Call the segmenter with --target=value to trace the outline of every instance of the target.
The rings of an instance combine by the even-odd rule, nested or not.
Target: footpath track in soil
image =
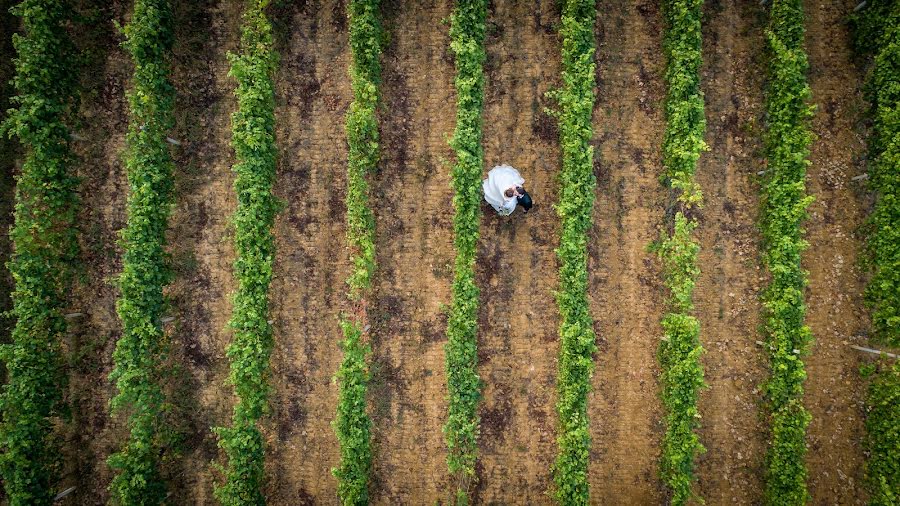
[[[664,122],[662,109],[664,60],[661,48],[662,18],[655,1],[601,1],[597,3],[598,21],[597,72],[598,94],[594,112],[596,193],[594,222],[589,241],[589,295],[597,333],[596,369],[588,404],[592,446],[589,474],[592,499],[603,498],[613,504],[662,504],[663,490],[657,472],[662,432],[662,410],[658,395],[656,354],[662,330],[659,322],[665,308],[659,268],[646,247],[660,236],[666,194],[657,176],[662,173],[661,156]]]
[[[553,0],[531,2],[493,2],[489,4],[486,44],[484,126],[485,170],[506,162],[521,171],[526,188],[536,201],[533,210],[526,215],[519,209],[509,217],[500,217],[484,202],[475,279],[482,293],[479,316],[478,371],[484,383],[479,446],[478,482],[473,499],[476,504],[514,502],[536,504],[550,503],[551,467],[556,455],[555,412],[559,317],[553,292],[557,289],[557,263],[554,249],[558,243],[559,220],[552,206],[558,199],[558,174],[561,158],[555,121],[543,112],[550,104],[543,94],[559,83],[561,51],[557,36],[559,13]]]
[[[97,26],[89,36],[97,38],[100,53],[82,73],[80,82],[91,90],[84,94],[78,115],[84,125],[77,132],[84,140],[72,144],[77,160],[73,168],[82,180],[79,190],[82,199],[77,221],[80,228],[81,265],[71,290],[70,312],[84,313],[82,317],[68,320],[67,352],[71,354],[67,400],[71,404],[73,417],[62,448],[66,465],[63,472],[72,479],[63,478],[63,486],[79,486],[67,499],[69,504],[99,504],[107,502],[109,495],[106,489],[113,476],[105,460],[126,435],[121,424],[109,420],[108,404],[114,390],[108,379],[116,340],[121,336],[121,326],[115,311],[115,302],[119,290],[109,281],[121,272],[120,248],[116,244],[118,230],[124,227],[127,183],[121,159],[129,109],[124,94],[133,67],[119,45],[110,22],[105,26]],[[114,2],[103,13],[113,19],[122,20],[127,7],[123,2]]]
[[[763,82],[764,48],[764,11],[757,3],[724,0],[706,4],[701,85],[705,91],[708,151],[699,160],[697,179],[704,193],[704,202],[697,234],[701,245],[699,260],[701,272],[695,293],[696,312],[701,324],[701,342],[705,349],[702,359],[709,388],[701,391],[699,406],[702,417],[699,435],[708,451],[697,459],[698,492],[710,504],[759,504],[762,500],[764,455],[767,443],[767,430],[760,411],[762,396],[760,387],[767,374],[764,350],[754,343],[762,339],[759,330],[761,308],[758,299],[764,275],[759,260],[759,237],[758,230],[759,190],[756,173],[762,169],[761,150]]]
[[[372,380],[368,404],[373,417],[374,458],[372,498],[373,504],[399,504],[410,501],[427,504],[450,499],[445,446],[442,428],[447,416],[445,367],[446,317],[443,305],[449,304],[454,260],[450,176],[451,151],[446,141],[454,126],[456,96],[453,86],[455,72],[447,27],[441,19],[449,19],[452,3],[436,0],[386,0],[382,2],[383,23],[389,42],[384,51],[381,86],[383,105],[379,113],[382,155],[377,174],[372,180],[372,205],[376,218],[376,244],[377,270],[369,313],[372,330]]]
[[[286,206],[277,218],[275,230],[277,250],[274,277],[270,293],[275,342],[272,359],[273,413],[267,432],[267,473],[271,478],[266,495],[273,504],[328,504],[336,501],[338,491],[330,470],[338,465],[339,449],[331,423],[335,418],[338,390],[333,378],[341,361],[339,314],[345,308],[349,255],[345,233],[345,199],[347,156],[344,118],[352,97],[348,72],[349,52],[345,2],[338,0],[325,0],[287,5],[272,15],[282,40],[278,45],[281,61],[276,79],[276,116],[279,162],[275,190]]]
[[[233,188],[234,153],[231,147],[231,116],[238,106],[233,91],[237,83],[228,76],[230,65],[225,54],[237,51],[243,5],[226,0],[205,0],[196,2],[179,2],[175,4],[176,45],[173,49],[172,81],[177,91],[175,111],[177,125],[171,136],[182,144],[173,148],[175,163],[176,203],[169,225],[168,240],[176,279],[166,292],[171,299],[174,321],[168,325],[174,352],[172,358],[181,370],[175,379],[172,396],[181,430],[187,434],[183,456],[175,461],[172,490],[175,503],[214,504],[213,486],[223,480],[210,464],[218,459],[217,437],[210,431],[211,427],[229,426],[234,402],[233,387],[227,383],[229,364],[224,352],[234,336],[227,323],[231,320],[232,295],[237,288],[232,267],[235,257],[232,218],[238,203]]]
[[[808,445],[807,464],[809,471],[808,487],[814,504],[866,504],[863,455],[865,384],[859,373],[859,367],[868,357],[846,345],[851,344],[866,346],[869,323],[862,297],[865,279],[859,268],[858,257],[862,243],[859,229],[868,213],[865,182],[853,182],[852,177],[865,173],[865,133],[861,121],[868,107],[861,94],[864,76],[853,60],[847,17],[858,1],[844,0],[832,2],[805,1],[807,35],[806,42],[810,65],[809,80],[817,110],[811,125],[816,138],[811,147],[811,164],[808,170],[808,192],[817,199],[810,207],[806,229],[810,247],[804,255],[804,266],[809,272],[807,321],[815,339],[805,360],[808,374],[803,401],[812,415],[807,438]]]

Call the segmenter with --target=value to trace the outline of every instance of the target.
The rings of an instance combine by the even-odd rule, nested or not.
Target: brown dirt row
[[[851,344],[864,345],[870,323],[862,299],[865,279],[859,268],[858,255],[862,244],[859,229],[869,210],[864,186],[850,179],[865,172],[865,134],[861,120],[868,106],[861,93],[863,75],[853,62],[847,18],[858,1],[845,0],[832,2],[805,2],[807,35],[806,45],[810,63],[809,80],[817,110],[811,126],[817,137],[812,146],[811,163],[808,172],[808,191],[817,198],[809,211],[806,236],[811,246],[804,256],[804,266],[809,272],[807,321],[812,331],[815,341],[805,362],[808,374],[803,401],[813,416],[808,432],[809,489],[815,504],[865,504],[867,496],[864,486],[864,455],[863,451],[865,386],[859,373],[859,366],[866,357],[846,345]]]
[[[701,324],[701,341],[706,351],[702,359],[709,388],[702,391],[699,406],[702,415],[700,437],[708,451],[697,460],[698,492],[710,504],[759,504],[762,499],[763,462],[767,430],[760,412],[760,386],[766,375],[766,360],[762,349],[754,343],[759,340],[760,308],[758,296],[765,277],[759,263],[759,240],[757,228],[759,202],[756,175],[763,165],[760,141],[763,89],[764,13],[757,3],[724,0],[705,4],[704,63],[701,78],[706,101],[707,139],[710,150],[701,157],[696,177],[704,192],[705,203],[700,215],[697,236],[701,245],[699,260],[701,271],[695,293],[696,312]]]
[[[505,162],[519,169],[536,204],[527,216],[518,211],[509,217],[499,217],[484,202],[477,262],[477,281],[482,296],[479,317],[479,373],[484,384],[481,418],[480,457],[475,502],[481,504],[505,503],[538,504],[550,502],[550,467],[556,455],[555,428],[555,383],[557,364],[559,319],[553,292],[557,286],[557,263],[554,249],[558,241],[558,220],[552,205],[558,198],[558,172],[561,160],[555,123],[543,110],[550,104],[543,94],[559,83],[560,49],[556,34],[559,15],[554,2],[542,0],[535,2],[489,2],[486,43],[484,127],[485,169]]]
[[[662,410],[658,399],[656,350],[661,333],[659,321],[665,307],[659,270],[646,248],[659,237],[666,195],[657,178],[661,172],[660,148],[664,126],[661,107],[664,90],[661,80],[664,62],[660,51],[662,22],[656,2],[634,1],[624,2],[598,1],[597,99],[594,112],[597,186],[594,219],[589,245],[589,290],[597,335],[596,371],[588,406],[592,440],[590,480],[592,500],[621,504],[662,504],[663,491],[657,476]]]
[[[168,290],[175,319],[170,329],[177,371],[172,394],[176,409],[175,424],[186,437],[182,454],[172,466],[172,500],[178,503],[213,504],[212,485],[221,478],[209,465],[218,457],[217,439],[211,431],[212,427],[229,425],[234,398],[232,387],[226,383],[228,367],[225,351],[233,336],[227,325],[231,315],[231,296],[236,287],[232,272],[234,258],[232,217],[237,204],[232,185],[231,115],[237,106],[233,91],[236,83],[227,75],[230,66],[225,54],[237,50],[242,3],[225,0],[175,3],[176,45],[173,49],[173,83],[178,93],[176,100],[176,128],[172,136],[183,143],[176,151],[176,206],[170,220],[169,242],[176,279]]]
[[[446,142],[455,124],[454,62],[449,51],[448,26],[441,21],[450,16],[451,3],[434,0],[394,0],[382,2],[384,26],[389,42],[383,56],[383,107],[379,120],[382,137],[382,160],[373,185],[373,206],[376,216],[378,277],[369,316],[373,327],[373,374],[369,405],[373,415],[375,452],[373,476],[373,504],[399,504],[411,501],[430,504],[450,498],[443,429],[447,409],[444,343],[446,339],[446,316],[443,306],[449,303],[455,251],[452,246],[452,209],[448,159],[452,153]]]
[[[121,160],[128,115],[124,93],[132,68],[129,59],[118,46],[111,20],[123,21],[128,9],[127,2],[114,2],[102,12],[104,21],[94,27],[99,54],[84,72],[80,116],[83,123],[78,133],[86,140],[73,144],[80,161],[75,169],[82,180],[81,190],[82,204],[79,215],[82,272],[72,291],[72,311],[84,313],[84,317],[70,321],[68,348],[70,355],[68,400],[71,404],[73,417],[63,450],[67,465],[60,488],[79,487],[65,500],[69,504],[102,504],[108,499],[107,487],[112,477],[105,460],[125,434],[119,421],[111,422],[108,415],[108,403],[113,394],[113,389],[107,378],[112,366],[112,352],[121,333],[114,304],[118,293],[113,283],[121,268],[117,231],[124,227],[127,183]]]
[[[347,148],[344,132],[344,116],[352,98],[348,74],[349,55],[345,4],[339,0],[324,0],[285,4],[284,10],[272,14],[282,31],[281,58],[276,90],[278,103],[276,113],[279,160],[276,193],[287,205],[277,218],[275,276],[270,292],[276,344],[272,359],[273,414],[267,435],[267,474],[270,478],[266,495],[273,504],[336,504],[336,482],[329,471],[339,463],[339,449],[331,425],[337,405],[337,384],[332,380],[341,360],[338,316],[345,303],[349,256],[344,226]]]

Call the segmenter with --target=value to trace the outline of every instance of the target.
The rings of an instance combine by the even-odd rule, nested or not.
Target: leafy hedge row
[[[867,446],[870,453],[867,465],[867,475],[871,491],[870,506],[893,506],[900,503],[900,422],[900,362],[895,362],[892,367],[885,363],[870,385],[868,396],[868,413],[866,418],[867,438]]]
[[[811,416],[802,405],[803,383],[806,377],[802,356],[806,353],[811,337],[810,329],[804,324],[805,313],[804,292],[808,277],[801,265],[801,255],[807,246],[803,236],[802,222],[812,198],[805,193],[805,178],[812,135],[807,124],[812,115],[811,92],[806,80],[807,58],[804,49],[804,17],[801,0],[773,0],[766,34],[770,53],[766,99],[767,129],[763,140],[768,166],[762,181],[761,231],[762,235],[762,260],[771,276],[771,281],[763,292],[764,328],[770,355],[771,376],[765,387],[772,431],[767,458],[766,498],[772,504],[803,504],[810,498],[806,488],[805,433]]]
[[[382,33],[379,14],[380,0],[351,0],[347,6],[350,25],[350,43],[352,58],[350,74],[354,98],[346,117],[346,129],[348,141],[347,238],[352,250],[353,270],[348,280],[350,300],[359,306],[352,315],[342,318],[341,325],[344,336],[341,346],[345,354],[336,377],[339,383],[339,401],[334,428],[341,447],[341,462],[332,472],[338,480],[338,493],[341,502],[346,505],[368,504],[368,484],[372,465],[371,436],[371,421],[366,410],[366,395],[369,378],[367,359],[369,348],[363,339],[365,321],[362,300],[370,288],[375,266],[374,217],[369,205],[369,189],[367,175],[375,171],[379,160],[379,138],[376,111],[379,100],[378,88],[381,71],[380,58],[382,47]]]
[[[119,471],[110,487],[114,499],[122,504],[159,504],[165,499],[166,488],[159,469],[159,462],[170,432],[165,426],[163,418],[167,406],[162,386],[163,362],[167,354],[167,343],[160,319],[166,306],[162,288],[172,280],[165,250],[165,233],[173,199],[173,162],[165,136],[173,127],[174,90],[169,80],[170,67],[169,56],[174,37],[171,4],[166,0],[136,0],[131,21],[125,28],[125,45],[135,64],[132,88],[128,93],[131,117],[126,143],[125,165],[129,183],[126,226],[122,233],[123,271],[119,279],[121,294],[116,307],[124,329],[113,356],[115,367],[110,376],[119,391],[110,404],[112,413],[127,412],[130,435],[122,450],[108,458],[110,466]]]
[[[25,0],[12,9],[23,21],[24,35],[15,35],[13,41],[17,52],[14,83],[17,95],[11,99],[14,106],[3,126],[5,132],[18,138],[25,151],[25,159],[16,186],[14,224],[10,232],[14,250],[8,266],[14,280],[12,316],[16,319],[11,342],[0,347],[0,357],[5,363],[8,379],[0,396],[2,419],[0,423],[0,470],[9,504],[51,504],[53,495],[52,487],[58,478],[58,453],[52,437],[53,418],[60,413],[61,395],[65,382],[60,359],[60,340],[66,329],[62,311],[71,274],[68,266],[77,257],[78,249],[73,226],[76,206],[76,179],[67,171],[73,159],[68,146],[69,136],[65,120],[75,88],[72,45],[64,27],[71,14],[69,3],[61,0]]]
[[[662,370],[661,379],[662,399],[667,411],[660,470],[663,479],[671,490],[673,504],[685,504],[692,496],[694,457],[705,450],[695,432],[700,418],[697,403],[700,389],[705,385],[700,355],[704,352],[699,342],[700,323],[692,314],[694,308],[692,295],[699,272],[697,257],[700,247],[692,235],[698,223],[689,213],[702,204],[702,194],[694,178],[697,162],[706,145],[703,139],[705,131],[704,101],[700,86],[700,68],[702,64],[702,0],[670,0],[664,3],[663,10],[667,25],[664,46],[667,62],[665,77],[668,88],[665,109],[667,122],[663,148],[663,161],[666,168],[665,183],[675,191],[677,209],[671,234],[659,244],[656,251],[663,263],[665,281],[672,294],[669,312],[661,319],[664,332],[658,355]]]
[[[444,430],[449,451],[447,460],[450,473],[458,478],[456,491],[458,502],[463,503],[468,499],[467,488],[474,478],[479,428],[478,406],[481,396],[481,383],[477,371],[477,326],[479,291],[474,279],[474,270],[479,232],[483,149],[482,144],[483,76],[485,25],[487,5],[485,0],[458,0],[451,18],[451,47],[456,57],[457,123],[450,143],[455,152],[456,162],[451,173],[454,192],[454,245],[456,249],[455,274],[452,286],[452,301],[448,319],[446,364],[449,398],[449,415]]]
[[[867,299],[872,309],[876,340],[900,347],[900,141],[900,33],[900,4],[887,0],[872,0],[853,20],[857,49],[864,54],[874,55],[874,63],[866,91],[872,106],[873,130],[870,139],[870,183],[877,196],[876,203],[869,225],[868,259],[875,273],[867,289]],[[883,363],[869,387],[866,423],[869,455],[867,475],[871,492],[870,503],[874,505],[891,505],[900,503],[900,423],[900,364],[895,363],[892,368]]]
[[[562,40],[563,87],[549,94],[559,103],[558,116],[562,151],[561,194],[557,210],[562,222],[561,238],[557,254],[560,265],[560,287],[557,297],[561,318],[557,409],[560,420],[558,442],[560,450],[554,466],[557,500],[563,504],[587,504],[589,497],[587,474],[590,441],[587,414],[587,396],[593,371],[593,354],[596,349],[594,332],[587,299],[587,232],[591,225],[595,183],[593,171],[592,114],[595,96],[594,27],[596,13],[594,1],[585,0],[564,0],[562,7],[561,32]]]
[[[232,426],[215,429],[228,458],[225,484],[216,489],[216,496],[223,505],[263,505],[265,501],[262,491],[265,447],[257,422],[268,409],[269,383],[269,360],[273,344],[273,333],[268,318],[269,311],[268,294],[272,273],[275,244],[272,230],[279,205],[272,192],[276,168],[274,75],[279,59],[273,48],[272,27],[264,11],[270,0],[247,0],[243,19],[240,54],[228,54],[231,65],[230,75],[237,79],[238,110],[232,115],[232,144],[236,155],[234,187],[238,197],[238,206],[234,217],[237,258],[234,265],[238,288],[233,301],[233,313],[230,325],[234,330],[234,339],[226,351],[231,363],[230,382],[234,387],[238,400],[233,413]]]
[[[900,108],[900,6],[896,2],[876,1],[867,9],[866,18],[870,21],[872,30],[863,34],[875,53],[874,64],[868,87],[868,96],[872,104],[874,120],[873,134],[870,140],[870,151],[872,162],[869,167],[870,187],[876,194],[876,203],[870,219],[867,249],[873,275],[866,289],[866,300],[872,310],[872,320],[876,336],[881,341],[894,346],[900,346],[900,169],[900,144],[897,140],[900,135],[900,120],[897,115]]]

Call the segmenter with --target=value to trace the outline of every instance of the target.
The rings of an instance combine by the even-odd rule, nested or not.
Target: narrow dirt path
[[[338,317],[346,298],[347,253],[344,223],[347,151],[343,118],[352,98],[348,74],[349,50],[347,43],[346,9],[343,0],[324,0],[289,5],[272,15],[274,23],[285,36],[280,46],[281,60],[276,86],[278,103],[276,117],[279,158],[276,193],[287,205],[277,218],[275,276],[270,291],[276,343],[272,358],[273,410],[267,433],[267,499],[274,504],[332,504],[337,499],[336,482],[330,472],[339,462],[339,447],[331,425],[336,413],[337,387],[333,380],[341,359]]]
[[[449,304],[453,268],[451,188],[447,161],[452,154],[445,139],[453,132],[455,112],[454,69],[447,26],[440,21],[449,17],[452,3],[433,0],[390,0],[382,3],[384,27],[390,41],[383,54],[382,107],[379,118],[382,160],[372,186],[372,205],[376,218],[376,238],[377,272],[369,315],[372,326],[372,379],[369,401],[374,423],[373,440],[375,451],[372,494],[373,504],[399,504],[408,502],[431,504],[448,498],[446,452],[442,430],[447,411],[445,368],[446,316],[441,306]]]
[[[701,245],[699,261],[702,270],[695,292],[696,312],[701,322],[701,341],[706,351],[702,359],[709,388],[702,391],[699,406],[702,415],[700,437],[708,451],[697,460],[698,492],[710,504],[759,504],[762,500],[763,463],[767,430],[760,415],[761,385],[767,374],[764,352],[755,342],[759,340],[760,308],[758,297],[764,275],[759,263],[759,238],[757,230],[759,200],[755,174],[762,168],[760,136],[763,93],[764,16],[757,3],[724,0],[707,4],[705,10],[702,86],[705,93],[708,152],[701,157],[696,175],[706,197],[697,234]]]
[[[180,2],[175,5],[176,46],[173,50],[173,83],[177,91],[175,114],[177,125],[172,137],[183,144],[174,150],[176,165],[176,205],[170,220],[169,241],[176,281],[167,290],[172,301],[174,321],[169,325],[174,354],[180,368],[171,395],[176,408],[173,418],[186,435],[184,456],[176,462],[171,484],[172,496],[177,503],[214,504],[213,486],[221,480],[210,464],[219,460],[216,437],[209,428],[229,425],[234,402],[233,387],[226,383],[229,365],[224,352],[234,336],[228,327],[232,308],[231,295],[236,288],[232,266],[235,257],[231,219],[236,208],[232,169],[234,157],[231,147],[231,115],[237,106],[233,91],[237,83],[227,75],[230,67],[226,57],[227,51],[237,51],[242,5],[226,0],[205,0],[201,2]]]
[[[660,104],[665,92],[662,81],[664,66],[661,46],[662,18],[655,1],[598,1],[598,94],[594,115],[596,155],[595,170],[598,181],[594,218],[589,245],[589,290],[598,339],[596,370],[588,406],[592,443],[590,474],[591,497],[615,504],[662,504],[664,491],[658,477],[658,465],[662,410],[658,395],[656,354],[662,331],[659,324],[665,301],[659,269],[646,247],[659,237],[665,206],[665,192],[657,179],[662,170],[660,157],[664,120]]]
[[[101,39],[100,54],[84,72],[81,79],[84,87],[79,115],[82,125],[77,132],[84,140],[72,144],[77,156],[76,173],[82,180],[80,189],[82,202],[78,217],[80,229],[81,270],[72,289],[71,313],[83,313],[83,317],[70,319],[67,350],[70,354],[68,396],[72,409],[71,432],[67,435],[63,450],[67,463],[62,485],[79,487],[67,498],[68,504],[105,504],[108,499],[107,485],[113,476],[105,461],[124,435],[122,424],[108,419],[108,403],[114,391],[108,379],[112,364],[112,352],[122,331],[115,310],[115,300],[119,293],[112,281],[121,271],[121,252],[117,244],[117,232],[124,227],[127,182],[121,160],[128,115],[124,93],[133,66],[120,47],[112,23],[113,19],[122,21],[129,8],[126,2],[114,2],[103,11],[104,24],[93,27],[97,31],[89,35]]]
[[[817,138],[812,145],[811,164],[808,170],[808,191],[817,198],[810,209],[807,225],[809,248],[804,256],[804,267],[809,270],[808,307],[807,320],[815,340],[806,362],[808,374],[803,401],[813,416],[808,432],[809,489],[815,504],[865,504],[863,439],[865,385],[858,372],[863,358],[859,352],[849,348],[848,344],[864,345],[869,324],[861,295],[864,289],[863,276],[858,267],[858,254],[862,245],[858,231],[867,213],[865,187],[851,178],[866,171],[864,157],[866,150],[861,120],[868,106],[861,94],[862,74],[852,60],[851,42],[846,19],[858,1],[847,0],[826,3],[805,1],[807,17],[807,48],[810,64],[809,80],[817,110],[812,126]]]
[[[527,216],[519,209],[510,217],[498,217],[487,204],[482,203],[483,214],[476,275],[482,298],[479,316],[479,373],[484,384],[479,447],[478,483],[475,493],[475,504],[517,503],[539,504],[550,503],[551,467],[556,454],[555,427],[555,386],[557,365],[559,317],[553,292],[557,287],[557,264],[554,249],[558,243],[559,223],[552,205],[558,201],[558,173],[561,161],[555,122],[542,110],[550,104],[543,94],[559,82],[560,48],[557,37],[559,14],[552,0],[533,2],[494,2],[489,5],[486,45],[487,56],[484,119],[485,170],[506,162],[520,171],[536,204]]]

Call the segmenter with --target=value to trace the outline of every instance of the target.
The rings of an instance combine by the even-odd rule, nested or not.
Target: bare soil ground
[[[370,401],[375,451],[372,502],[379,504],[429,504],[449,499],[442,427],[446,410],[444,345],[453,256],[447,137],[454,127],[455,95],[447,26],[451,4],[436,1],[384,0],[386,38],[381,107],[382,161],[372,183],[377,222],[378,274],[368,307],[373,351]],[[559,12],[553,0],[489,3],[484,124],[485,170],[504,162],[519,168],[537,204],[530,214],[500,218],[484,204],[477,272],[482,301],[479,317],[479,371],[485,384],[475,504],[551,504],[551,467],[557,451],[555,410],[559,320],[556,307],[558,219],[552,205],[557,201],[560,154],[555,121],[543,111],[552,105],[543,94],[560,83]],[[345,0],[282,2],[272,10],[282,61],[276,78],[279,161],[276,191],[286,204],[275,226],[278,251],[271,297],[276,346],[272,359],[272,413],[263,423],[268,446],[266,494],[271,504],[335,504],[338,446],[331,425],[338,397],[333,376],[340,361],[338,316],[345,306],[347,263],[344,197],[347,150],[343,119],[351,98]],[[599,347],[589,407],[593,445],[589,478],[594,502],[659,505],[667,499],[657,473],[663,414],[658,395],[656,354],[667,297],[656,261],[645,248],[662,233],[668,195],[660,184],[664,94],[661,15],[655,1],[597,1],[598,96],[594,114],[597,196],[589,245],[590,297]],[[701,394],[701,437],[708,450],[698,461],[698,492],[711,504],[758,504],[762,499],[763,460],[768,434],[760,412],[760,386],[768,373],[760,347],[758,294],[766,279],[759,266],[757,170],[762,170],[761,150],[765,13],[756,1],[712,0],[705,5],[703,88],[706,92],[709,152],[702,157],[697,175],[706,197],[698,231],[702,272],[695,295],[709,388]],[[166,468],[176,504],[213,504],[214,462],[222,459],[210,427],[229,423],[233,400],[225,354],[234,281],[231,215],[234,210],[230,116],[236,106],[225,52],[238,48],[241,3],[234,0],[176,2],[177,41],[173,59],[177,101],[177,197],[169,237],[176,282],[170,287],[174,414],[184,439]],[[817,111],[808,189],[817,197],[808,221],[809,323],[817,339],[809,354],[806,404],[814,416],[809,433],[810,488],[814,503],[862,503],[862,384],[857,373],[860,358],[845,344],[863,342],[868,324],[860,298],[863,277],[856,266],[860,226],[870,203],[865,188],[849,179],[865,170],[860,71],[853,65],[844,18],[856,1],[807,2],[810,75]],[[76,143],[84,204],[80,215],[82,266],[73,294],[69,338],[72,420],[65,433],[66,473],[61,486],[78,485],[65,504],[104,504],[111,475],[105,461],[125,435],[121,418],[108,419],[110,356],[120,333],[113,280],[121,268],[117,231],[124,226],[127,184],[121,159],[128,114],[124,95],[132,68],[112,21],[126,22],[131,2],[84,2],[99,16],[80,44],[89,49]],[[0,143],[3,182],[10,182],[14,155]],[[5,43],[15,23],[7,17],[2,25]],[[0,60],[0,80],[10,73],[9,59]],[[9,208],[0,208],[4,231],[9,222]]]
[[[128,7],[124,2],[112,2],[102,13],[106,21],[92,27],[97,53],[82,74],[82,82],[85,89],[81,99],[80,115],[82,123],[77,133],[84,139],[73,146],[78,157],[77,174],[82,180],[80,192],[82,203],[78,219],[82,257],[78,267],[82,272],[72,289],[71,310],[85,315],[69,321],[69,386],[68,399],[72,407],[72,421],[64,449],[68,466],[60,488],[76,486],[76,491],[66,498],[67,504],[102,504],[108,500],[107,487],[113,476],[105,461],[125,435],[120,418],[109,420],[108,403],[115,391],[107,378],[112,366],[112,352],[122,331],[115,310],[115,302],[118,292],[113,281],[121,270],[120,250],[117,244],[118,232],[125,224],[125,199],[127,184],[122,158],[128,115],[124,93],[132,66],[117,43],[119,39],[111,22],[124,20]]]
[[[664,125],[661,104],[665,92],[661,80],[664,63],[660,49],[662,21],[656,2],[636,1],[602,1],[598,2],[597,98],[594,114],[597,184],[594,220],[589,246],[589,289],[597,336],[596,371],[588,407],[592,441],[590,474],[591,496],[615,504],[662,504],[664,491],[657,477],[662,411],[658,396],[656,351],[661,334],[659,322],[665,308],[658,266],[646,249],[660,235],[666,196],[658,178],[662,171],[660,153]]]
[[[865,345],[869,323],[861,295],[864,289],[864,276],[859,270],[858,258],[861,242],[859,230],[869,210],[864,184],[852,181],[852,177],[865,173],[865,132],[861,121],[868,106],[860,93],[864,76],[854,64],[846,17],[858,2],[847,0],[832,2],[805,2],[807,17],[807,48],[810,64],[809,80],[817,110],[812,126],[817,138],[813,144],[808,179],[808,191],[817,198],[810,208],[807,228],[810,247],[803,259],[810,281],[807,292],[808,322],[816,341],[805,361],[808,373],[804,401],[813,416],[808,433],[809,489],[815,504],[865,504],[867,497],[864,486],[863,451],[865,386],[858,367],[866,357],[846,345],[850,344]]]
[[[700,437],[707,450],[698,460],[698,493],[711,504],[759,504],[762,500],[763,459],[767,443],[766,426],[760,412],[761,384],[767,374],[764,350],[754,343],[759,340],[760,308],[758,297],[764,278],[758,255],[759,247],[758,228],[759,190],[756,173],[763,168],[761,148],[764,52],[765,12],[755,3],[724,0],[705,4],[704,65],[700,79],[706,96],[707,140],[710,150],[701,157],[696,176],[706,198],[697,234],[701,247],[699,261],[701,272],[695,294],[696,312],[701,324],[701,341],[706,351],[702,359],[709,388],[702,391],[699,405],[702,415]]]
[[[373,373],[370,402],[374,423],[375,456],[373,502],[379,504],[400,504],[412,498],[430,504],[450,498],[443,430],[447,407],[445,359],[446,314],[442,306],[449,303],[455,253],[452,247],[452,215],[448,137],[452,134],[455,118],[454,64],[449,49],[449,34],[441,19],[450,18],[450,3],[434,0],[394,0],[383,2],[384,27],[389,41],[383,57],[383,106],[379,119],[382,136],[382,161],[373,185],[373,205],[376,215],[376,245],[378,269],[373,307],[368,314],[373,326]]]
[[[277,79],[277,138],[280,154],[276,193],[287,205],[279,215],[275,229],[277,253],[271,295],[276,345],[272,360],[275,391],[268,441],[269,454],[267,464],[271,481],[266,495],[276,504],[335,504],[337,484],[330,471],[339,461],[338,445],[331,425],[337,405],[337,384],[332,380],[341,360],[338,317],[345,300],[348,259],[344,227],[347,147],[344,132],[344,116],[352,98],[348,74],[349,52],[344,1],[325,0],[288,4],[273,16],[281,33],[281,62]]]
[[[550,503],[550,467],[555,457],[555,381],[557,365],[559,319],[553,293],[557,285],[557,263],[554,249],[558,242],[558,219],[552,205],[557,200],[560,154],[555,123],[543,110],[551,105],[543,94],[559,83],[560,49],[556,34],[559,14],[553,1],[543,0],[536,2],[489,2],[486,48],[487,53],[484,122],[485,169],[504,163],[517,167],[526,181],[525,186],[535,197],[535,207],[526,215],[519,210],[509,217],[500,217],[485,203],[477,263],[477,280],[482,296],[479,318],[479,373],[484,384],[484,399],[480,411],[481,421],[480,456],[475,502],[481,504],[513,503],[534,504]]]

